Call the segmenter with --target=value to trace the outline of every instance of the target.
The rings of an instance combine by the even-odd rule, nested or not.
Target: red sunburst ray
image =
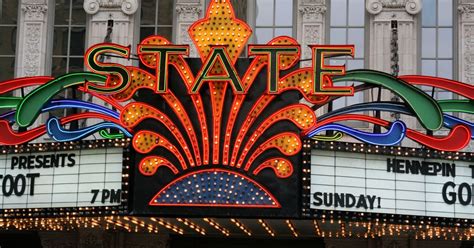
[[[120,120],[123,125],[127,127],[134,127],[144,120],[149,118],[154,119],[160,122],[170,131],[184,151],[187,158],[191,166],[195,166],[194,158],[182,134],[179,129],[168,116],[157,109],[149,105],[142,103],[129,103],[124,109],[121,115]]]
[[[161,135],[154,132],[148,131],[140,131],[134,135],[133,140],[133,145],[137,152],[144,154],[146,154],[150,152],[157,147],[161,147],[171,152],[177,158],[180,163],[182,169],[185,170],[187,169],[186,162],[180,151],[171,142]]]
[[[268,117],[254,132],[249,138],[245,147],[242,151],[240,158],[236,166],[238,168],[242,167],[243,162],[247,155],[250,150],[260,137],[264,133],[266,129],[278,122],[285,120],[291,121],[293,123],[300,129],[307,130],[313,126],[316,122],[316,117],[314,113],[311,108],[306,105],[300,104],[295,104],[282,109]]]
[[[265,142],[258,147],[250,157],[247,163],[244,168],[245,171],[248,171],[255,160],[257,158],[265,152],[271,149],[277,149],[286,156],[293,156],[297,154],[302,148],[302,144],[299,136],[293,133],[287,132],[275,135],[270,138]]]

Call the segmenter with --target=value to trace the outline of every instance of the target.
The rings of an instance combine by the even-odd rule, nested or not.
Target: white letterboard
[[[90,149],[50,152],[40,152],[17,154],[0,155],[0,209],[37,208],[80,207],[95,207],[120,205],[122,180],[123,148],[103,148],[99,149]]]
[[[474,195],[473,162],[394,156],[387,156],[359,153],[313,150],[311,154],[311,188],[310,209],[378,213],[439,217],[474,219]],[[406,169],[407,164],[424,163],[431,164],[425,174],[415,170]],[[436,167],[445,169],[433,175],[433,164],[448,165],[444,167]],[[396,170],[388,165],[388,158],[390,162],[399,161],[400,166]],[[453,171],[454,166],[455,175],[447,172],[449,167]]]

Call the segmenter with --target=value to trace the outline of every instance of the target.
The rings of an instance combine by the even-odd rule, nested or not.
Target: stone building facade
[[[438,71],[447,63],[452,65],[449,77],[462,82],[474,84],[474,0],[363,0],[359,1],[347,0],[295,0],[290,3],[289,13],[283,13],[291,16],[291,30],[289,34],[298,40],[302,48],[302,59],[308,59],[312,56],[308,44],[330,44],[337,37],[338,31],[345,32],[347,42],[361,42],[362,47],[355,47],[363,51],[359,59],[363,67],[392,73],[391,48],[392,20],[398,20],[398,40],[399,74],[422,74],[431,62],[435,61],[435,75],[444,76]],[[187,32],[189,26],[204,16],[207,0],[73,0],[18,0],[18,6],[10,4],[17,1],[0,0],[0,6],[11,8],[7,18],[16,18],[15,22],[3,21],[0,26],[11,31],[11,35],[4,35],[0,40],[3,46],[15,46],[14,53],[7,51],[0,55],[0,65],[13,68],[4,70],[0,78],[22,77],[53,74],[77,69],[82,70],[80,66],[80,52],[97,43],[108,41],[131,47],[136,51],[136,45],[145,34],[155,33],[162,34],[177,44],[189,44],[191,48],[191,56],[196,57],[197,53]],[[136,234],[108,233],[100,231],[86,230],[72,233],[39,233],[44,248],[63,247],[167,247],[167,237]],[[444,53],[445,44],[450,45],[451,53],[438,60],[439,54],[427,58],[425,68],[422,52],[432,46],[423,42],[423,9],[434,2],[438,15],[445,3],[450,4],[452,13],[452,23],[439,25],[440,21],[432,26],[426,26],[427,33],[434,30],[436,39],[451,31],[451,43],[440,41],[434,45],[436,53]],[[429,241],[416,241],[408,236],[395,239],[365,240],[352,241],[339,239],[326,239],[326,247],[426,247],[434,245]],[[247,0],[242,14],[255,29],[259,26],[258,0]],[[356,24],[352,25],[350,20],[343,24],[331,23],[334,19],[331,14],[350,19],[351,8],[362,9],[363,15],[362,20],[353,20]],[[279,28],[274,18],[274,24],[262,25],[262,36],[269,30],[287,32],[288,27]],[[435,247],[458,247],[460,242],[437,242]],[[383,91],[381,99],[390,99],[394,97]],[[266,0],[276,6],[280,0]],[[346,7],[344,14],[342,9],[335,9],[336,5]],[[62,32],[62,43],[58,45],[58,36]],[[60,14],[66,16],[63,21],[58,21]],[[235,5],[243,4],[241,0],[235,0]],[[132,60],[125,62],[123,60],[119,63],[137,63]],[[57,11],[59,8],[66,9],[63,14]],[[356,34],[357,29],[362,30],[362,36]],[[361,97],[375,97],[377,91],[370,95]],[[386,119],[396,118],[387,114]],[[261,40],[257,36],[252,42]],[[275,11],[272,16],[280,14]],[[56,53],[57,49],[64,50]],[[59,48],[62,44],[65,48]]]

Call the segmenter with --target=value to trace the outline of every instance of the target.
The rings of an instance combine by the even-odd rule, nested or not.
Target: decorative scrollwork
[[[88,0],[84,1],[83,7],[86,12],[87,13],[91,15],[95,14],[99,11],[100,5],[99,0]]]
[[[122,12],[128,15],[132,15],[133,14],[137,11],[138,7],[138,1],[136,0],[112,0],[108,1],[104,0],[85,0],[83,6],[84,9],[88,14],[92,15],[96,14],[99,10],[101,8],[119,8],[123,11]]]
[[[409,14],[414,15],[420,12],[422,7],[422,4],[420,0],[368,0],[366,6],[367,11],[372,14],[374,15],[378,14],[382,12],[383,8],[393,9],[400,8],[405,8],[405,9]]]
[[[138,4],[137,0],[124,0],[121,7],[122,10],[125,14],[130,15],[134,14],[137,10],[138,8]]]

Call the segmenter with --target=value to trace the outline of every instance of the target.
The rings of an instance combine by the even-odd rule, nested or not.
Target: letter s
[[[106,86],[98,85],[91,83],[86,83],[86,88],[87,90],[101,93],[114,94],[118,93],[126,89],[130,84],[131,79],[130,74],[126,68],[122,65],[114,63],[103,63],[99,61],[98,57],[103,54],[107,53],[111,53],[116,54],[128,59],[130,55],[130,47],[127,47],[112,43],[102,43],[93,46],[88,49],[85,56],[85,64],[92,72],[102,74],[108,75]],[[120,81],[115,85],[113,84],[111,76],[113,75],[118,76]]]
[[[75,155],[76,154],[72,153],[68,155],[68,160],[69,162],[67,166],[69,167],[73,167],[76,163],[75,159]]]
[[[322,194],[321,192],[318,192],[314,193],[313,197],[315,201],[314,200],[313,205],[317,206],[321,206],[323,202],[321,198]]]

